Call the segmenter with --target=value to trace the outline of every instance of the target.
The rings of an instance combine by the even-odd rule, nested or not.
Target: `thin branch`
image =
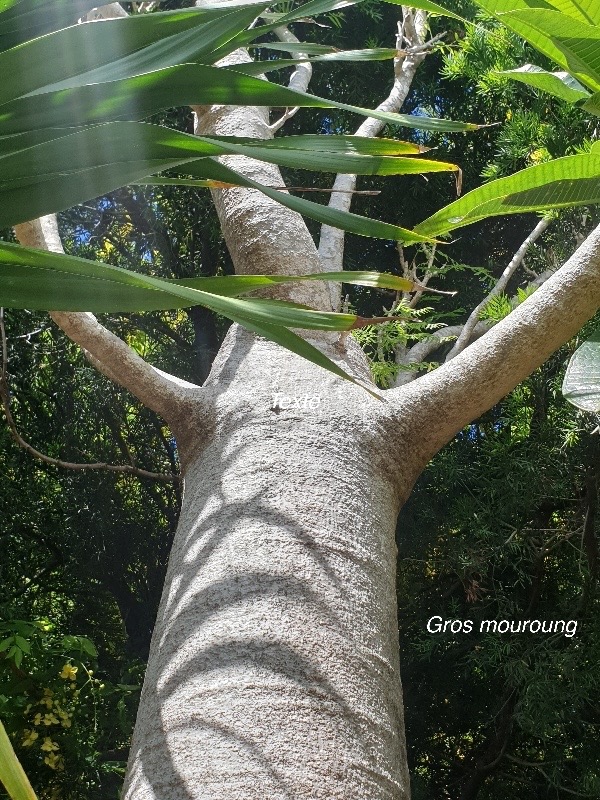
[[[276,122],[269,125],[269,129],[272,133],[276,133],[289,119],[295,116],[300,109],[300,107],[295,107],[291,108],[286,108],[284,113]]]
[[[587,794],[581,793],[567,788],[562,785],[557,785],[542,767],[542,764],[546,765],[547,762],[530,762],[508,754],[504,756],[510,761],[522,766],[533,767],[537,769],[548,782],[555,789],[577,797],[590,798],[594,798],[598,795]]]
[[[418,342],[408,349],[398,349],[396,353],[396,364],[407,367],[413,366],[427,361],[430,355],[434,353],[442,347],[445,339],[459,336],[463,329],[462,324],[441,328],[431,333],[429,337]],[[418,369],[401,369],[393,385],[399,387],[408,384],[419,376]],[[471,334],[473,339],[478,339],[488,331],[491,325],[490,321],[479,321]]]
[[[288,82],[288,87],[297,91],[306,92],[312,77],[313,70],[310,62],[308,53],[296,52],[293,57],[302,60],[302,63],[298,63]],[[285,26],[280,26],[274,29],[274,33],[281,42],[298,44],[300,40]]]
[[[425,11],[415,11],[403,5],[403,21],[399,26],[396,45],[398,54],[394,61],[394,80],[392,88],[386,99],[377,106],[378,111],[395,112],[400,110],[409,92],[415,73],[431,48],[425,41],[427,16]],[[319,248],[319,254],[324,271],[341,271],[343,267],[344,239],[345,235],[343,231],[323,225],[321,229]],[[351,191],[355,189],[357,176],[338,174],[335,180],[329,207],[343,211],[349,211],[352,198]],[[355,135],[372,138],[378,136],[386,123],[369,117],[355,130]],[[333,307],[338,306],[334,298]],[[435,37],[436,44],[440,37]]]
[[[7,340],[4,319],[4,311],[3,307],[0,311],[0,335],[2,347],[2,362],[0,384],[0,400],[12,439],[21,448],[34,457],[53,466],[79,471],[88,470],[102,470],[127,474],[164,482],[176,482],[180,480],[180,475],[174,474],[156,473],[139,468],[134,465],[114,465],[103,462],[83,463],[76,463],[54,458],[42,453],[27,442],[18,431],[10,406],[10,391],[8,381],[8,353]]]
[[[505,318],[492,327],[487,333],[449,362],[406,386],[387,390],[385,399],[401,414],[414,403],[414,410],[409,421],[412,426],[418,425],[423,434],[421,453],[426,461],[465,426],[495,404],[538,367],[554,352],[579,331],[583,324],[595,314],[600,304],[600,226],[598,226],[568,261],[537,290]],[[396,414],[392,414],[393,424],[397,424]]]
[[[485,309],[491,299],[499,295],[503,292],[512,276],[521,264],[528,250],[546,230],[550,223],[550,219],[541,219],[519,248],[506,268],[494,286],[484,299],[473,309],[466,322],[462,331],[452,349],[447,356],[446,361],[451,360],[469,345],[474,330],[479,320],[480,313]]]

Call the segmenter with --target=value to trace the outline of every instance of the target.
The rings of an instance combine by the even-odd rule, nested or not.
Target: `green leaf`
[[[588,100],[587,99],[584,103],[580,104],[580,108],[591,114],[596,116],[600,116],[600,92],[593,94]]]
[[[417,0],[417,2],[410,2],[411,7],[427,11],[436,14],[453,18],[465,22],[464,18],[452,11],[436,3],[425,0]],[[385,2],[391,3],[397,5],[403,5],[402,0],[385,0]]]
[[[533,166],[508,177],[492,181],[470,192],[463,197],[447,206],[414,228],[416,232],[432,236],[438,236],[459,227],[493,216],[600,203],[600,155],[582,154],[558,159]]]
[[[173,308],[203,305],[225,316],[235,315],[236,321],[245,315],[251,321],[298,328],[337,331],[351,330],[361,324],[361,318],[351,314],[317,311],[297,305],[262,299],[239,300],[229,295],[217,295],[199,288],[207,278],[193,283],[164,280],[118,268],[110,265],[69,256],[30,249],[0,241],[0,302],[6,306],[44,310],[93,311],[129,310],[126,305],[128,298],[132,304],[132,310],[148,310],[152,308]],[[397,286],[397,279],[390,275],[388,281]],[[260,277],[253,287],[261,286]]]
[[[342,151],[339,138],[329,144],[330,136],[316,136],[308,137],[297,136],[293,145],[285,142],[285,137],[267,140],[208,137],[196,137],[199,141],[214,145],[217,152],[245,155],[282,166],[325,172],[371,175],[394,175],[446,171],[458,171],[458,166],[449,163],[417,158],[381,155],[372,155],[367,152],[369,148],[361,143],[353,146],[350,137],[346,137],[348,147]],[[371,149],[376,152],[376,146]]]
[[[551,73],[535,65],[528,64],[513,70],[500,71],[496,73],[529,85],[548,93],[569,103],[574,103],[590,98],[590,94],[576,79],[566,72],[557,72]]]
[[[600,7],[596,0],[474,0],[478,5],[490,13],[498,15],[508,12],[526,9],[537,9],[556,10],[578,21],[590,24],[600,24]]]
[[[330,207],[272,189],[249,179],[211,159],[205,159],[186,164],[185,171],[204,179],[208,178],[229,185],[256,189],[277,202],[301,214],[322,223],[359,235],[405,242],[430,241],[430,238],[398,226],[382,222],[348,212],[343,212]]]
[[[389,274],[366,271],[342,271],[303,275],[285,276],[273,275],[269,276],[251,275],[242,275],[226,276],[215,278],[196,278],[173,281],[178,284],[228,296],[237,296],[257,289],[284,283],[300,281],[316,281],[339,282],[355,285],[406,292],[414,291],[417,287],[412,281]]]
[[[225,34],[227,41],[234,32],[245,28],[252,10],[224,8],[217,11],[201,9],[133,16],[121,19],[73,26],[24,43],[16,48],[0,53],[0,74],[4,75],[0,88],[0,105],[27,94],[66,80],[78,85],[86,82],[84,77],[101,67],[105,69],[100,80],[115,80],[133,76],[144,72],[195,60],[211,52]],[[225,31],[217,27],[225,21]]]
[[[223,280],[227,284],[226,293],[219,295],[196,288],[207,284],[211,288],[216,288],[215,279],[194,279],[190,281],[166,281],[135,273],[105,264],[0,242],[0,303],[7,306],[64,310],[124,310],[129,300],[137,310],[148,308],[173,308],[201,304],[262,335],[342,377],[350,378],[318,350],[287,328],[296,327],[335,331],[347,330],[372,322],[349,314],[314,311],[297,305],[262,299],[240,300],[231,297],[232,292],[241,293],[261,287],[294,280],[342,280],[362,285],[406,290],[408,282],[395,276],[366,273],[334,273],[311,276],[243,276]],[[73,646],[75,637],[64,637],[63,646]]]
[[[0,243],[0,304],[9,307],[48,310],[108,312],[125,311],[143,311],[182,308],[204,303],[206,293],[227,297],[234,297],[261,288],[297,281],[340,281],[351,284],[402,291],[414,291],[415,285],[411,282],[393,275],[370,272],[338,272],[291,276],[234,276],[167,281],[154,278],[99,262],[24,248],[14,244]],[[333,315],[334,330],[355,326],[358,318],[353,315]],[[197,291],[173,294],[173,287],[187,287]],[[10,637],[0,645],[0,651],[9,647],[14,639]],[[294,325],[303,326],[305,315],[293,320]],[[324,319],[326,324],[318,327],[331,327],[327,315]],[[311,319],[319,321],[319,315]]]
[[[31,648],[29,642],[21,636],[15,635],[15,641],[16,645],[25,653],[30,654]]]
[[[0,720],[0,781],[4,786],[12,800],[38,800],[17,757],[2,722]]]
[[[268,61],[261,61],[243,62],[226,66],[225,69],[230,69],[248,75],[258,75],[304,63],[318,63],[336,61],[360,62],[365,61],[377,61],[395,58],[397,51],[389,48],[375,48],[373,49],[340,51],[307,59],[279,59]]]
[[[570,359],[564,379],[562,389],[563,394],[570,403],[581,410],[593,413],[600,413],[600,330],[594,333],[586,342],[579,347]]]
[[[360,0],[312,0],[290,12],[281,15],[277,14],[276,25],[286,25],[291,22],[316,16],[349,7],[357,4]],[[268,15],[262,15],[267,19]]]
[[[419,147],[393,140],[342,136],[281,137],[270,141],[209,137],[195,137],[158,126],[128,122],[115,122],[88,128],[27,147],[29,135],[0,138],[0,227],[8,227],[38,216],[64,209],[127,184],[141,181],[149,174],[178,167],[192,171],[191,163],[200,156],[240,153],[284,165],[306,168],[341,170],[350,169],[361,174],[392,174],[456,169],[453,165],[425,160],[394,157],[394,153],[416,153]],[[203,157],[204,168],[196,165],[194,174],[243,185],[242,178]],[[273,197],[280,202],[290,204],[301,213],[328,214],[325,206],[277,193]],[[339,218],[354,228],[361,217],[352,215]],[[393,228],[377,228],[387,238],[399,238],[391,235]],[[404,235],[409,241],[413,235],[405,231]]]
[[[578,20],[593,25],[600,25],[600,6],[596,0],[548,0],[549,4],[557,10]]]
[[[49,127],[61,127],[68,119],[71,126],[96,123],[124,118],[142,119],[166,108],[191,105],[249,105],[291,107],[336,108],[404,127],[435,131],[460,132],[478,129],[477,125],[428,117],[370,110],[300,92],[233,71],[200,64],[182,64],[122,80],[84,86],[22,98],[0,106],[0,130],[4,135]]]
[[[600,58],[598,54],[600,47],[600,28],[581,23],[569,16],[552,10],[540,9],[527,9],[497,15],[500,20],[542,53],[555,61],[593,91],[600,91]],[[483,0],[477,0],[480,5]]]
[[[198,155],[179,146],[183,135],[162,127],[128,122],[120,122],[92,127],[21,150],[15,150],[15,139],[0,139],[0,229],[43,215],[62,210],[145,177],[153,172],[178,166]],[[9,142],[9,153],[3,156],[2,147]],[[28,135],[21,137],[21,144],[27,144]]]
[[[346,134],[329,134],[325,135],[311,134],[280,136],[272,140],[260,140],[247,138],[222,136],[218,137],[218,142],[229,142],[261,147],[286,148],[294,151],[298,149],[341,154],[357,154],[377,156],[418,155],[429,149],[413,143],[389,138],[365,137]]]
[[[0,50],[8,49],[36,36],[71,25],[93,8],[98,5],[97,0],[5,0],[0,6]]]

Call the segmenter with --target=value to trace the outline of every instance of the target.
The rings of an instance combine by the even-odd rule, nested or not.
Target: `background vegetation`
[[[415,799],[600,797],[600,703],[597,512],[600,451],[596,417],[575,411],[559,394],[565,362],[578,344],[573,341],[488,414],[463,431],[429,466],[398,523],[398,591],[407,723]],[[81,472],[47,465],[14,444],[7,426],[0,430],[2,557],[0,565],[0,715],[41,798],[72,800],[117,798],[180,498],[177,444],[158,418],[97,373],[42,313],[5,312],[11,408],[19,433],[39,451],[65,461],[131,465],[159,476],[139,477],[102,469]],[[462,165],[465,190],[533,163],[587,149],[597,133],[586,114],[496,74],[530,60],[547,67],[518,38],[461,1],[455,7],[474,21],[466,30],[456,22],[433,18],[432,29],[448,34],[418,72],[405,110],[498,124],[467,135],[388,130],[434,148],[435,156]],[[208,195],[182,188],[125,188],[60,216],[67,251],[160,276],[188,277],[231,273],[231,266]],[[441,324],[460,323],[485,295],[537,221],[532,214],[474,225],[435,253],[431,267],[436,285],[459,290],[455,299],[421,302],[411,321],[360,332],[379,383],[387,385],[397,377],[394,347],[415,343]],[[103,322],[159,367],[199,383],[204,379],[229,323],[199,307],[185,311],[105,316]],[[362,180],[360,188],[382,190],[378,196],[356,198],[356,211],[410,228],[456,196],[452,177],[441,174]],[[594,208],[559,214],[503,295],[485,311],[489,320],[501,319],[538,272],[560,265],[595,222]],[[328,27],[313,27],[312,40],[347,48],[393,45],[398,10],[373,4],[331,14]],[[316,66],[312,91],[358,105],[376,106],[389,84],[389,62]],[[577,636],[430,635],[425,628],[433,613],[448,619],[577,619]],[[431,251],[399,250],[391,243],[347,235],[346,268],[401,272],[401,258],[414,259],[422,273]],[[352,131],[356,120],[340,111],[305,110],[287,123],[286,133]],[[381,314],[395,299],[390,293],[349,288],[349,302],[362,314]],[[287,171],[291,185],[329,186],[328,176]],[[157,119],[190,132],[190,116],[175,110]],[[449,344],[430,356],[434,365]]]

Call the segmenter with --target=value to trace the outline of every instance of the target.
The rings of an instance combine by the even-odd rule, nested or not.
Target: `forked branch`
[[[414,408],[410,422],[421,432],[424,459],[430,458],[462,428],[496,403],[537,368],[556,350],[571,338],[596,312],[600,304],[600,226],[598,226],[566,263],[533,294],[483,336],[449,362],[405,386],[389,390],[384,395],[400,415],[408,407]]]
[[[149,364],[122,340],[99,323],[94,314],[81,312],[51,312],[50,316],[72,341],[81,346],[92,363],[111,380],[128,390],[144,404],[160,415],[168,422],[179,415],[187,403],[190,391],[199,387],[158,370]],[[14,227],[17,237],[22,245],[64,254],[55,216],[50,215]]]

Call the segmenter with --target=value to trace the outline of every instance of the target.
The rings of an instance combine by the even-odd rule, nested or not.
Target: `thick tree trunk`
[[[135,733],[125,797],[129,800],[266,800],[349,800],[407,800],[409,793],[400,687],[395,589],[395,524],[399,505],[415,476],[404,474],[389,445],[388,405],[235,326],[230,331],[202,393],[206,396],[189,427],[210,428],[210,437],[188,460],[182,514],[172,551]],[[367,364],[353,341],[344,359],[354,372],[364,371]]]

